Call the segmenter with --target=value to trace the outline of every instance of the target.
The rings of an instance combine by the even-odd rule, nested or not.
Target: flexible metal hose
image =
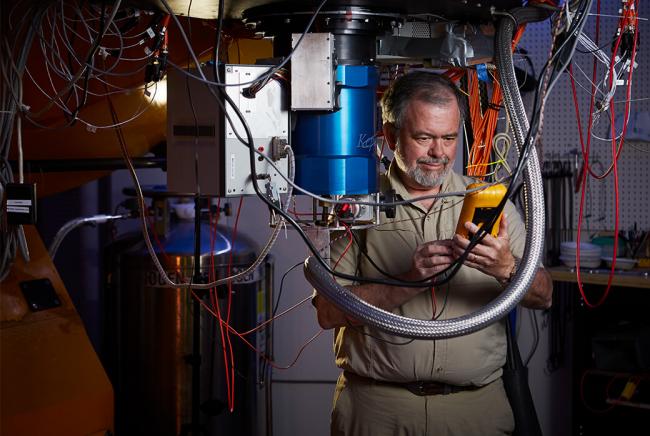
[[[485,307],[471,314],[446,320],[420,320],[403,317],[370,305],[336,282],[314,258],[310,257],[305,262],[304,270],[306,278],[319,292],[346,313],[364,323],[394,335],[412,338],[429,339],[442,339],[466,335],[479,330],[503,317],[516,306],[526,293],[537,272],[543,249],[544,221],[544,205],[543,188],[540,168],[535,151],[531,150],[528,166],[524,170],[524,188],[531,200],[528,206],[527,216],[526,245],[520,266],[508,288],[498,297]],[[516,23],[509,17],[501,20],[497,33],[496,44],[496,56],[507,110],[512,122],[517,144],[521,147],[525,141],[528,123],[514,73],[511,49],[511,43]]]
[[[56,234],[48,249],[49,255],[53,260],[56,255],[60,245],[69,233],[80,226],[87,225],[92,225],[103,224],[112,221],[123,219],[130,218],[131,214],[109,215],[102,214],[86,217],[79,217],[65,223]]]

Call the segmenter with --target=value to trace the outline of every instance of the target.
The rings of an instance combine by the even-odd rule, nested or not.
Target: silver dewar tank
[[[193,297],[189,290],[166,288],[140,237],[120,238],[107,250],[106,281],[104,300],[106,328],[104,362],[116,390],[116,435],[149,435],[170,436],[197,434],[191,430],[193,338]],[[233,413],[228,412],[222,340],[218,321],[204,308],[200,312],[201,354],[201,413],[202,435],[266,435],[266,398],[269,394],[270,373],[262,358],[231,333],[231,340],[235,365],[235,409]],[[234,329],[243,333],[268,318],[273,278],[273,259],[267,259],[255,271],[233,284],[230,323]],[[207,277],[212,260],[217,278],[227,276],[229,262],[232,255],[231,274],[246,269],[256,258],[256,246],[243,234],[238,232],[233,244],[230,229],[220,226],[212,236],[210,226],[205,222],[201,228],[201,273]],[[154,245],[160,260],[171,279],[177,282],[193,276],[194,254],[194,221],[180,221],[173,224],[168,234],[160,239],[161,246]],[[245,336],[261,353],[270,354],[269,335],[264,330]],[[220,310],[223,317],[227,316],[228,287],[224,285],[217,290]],[[208,306],[211,298],[197,291]]]

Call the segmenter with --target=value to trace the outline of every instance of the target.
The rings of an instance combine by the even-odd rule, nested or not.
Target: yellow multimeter
[[[465,223],[470,221],[480,227],[484,225],[492,215],[495,209],[499,204],[507,192],[507,188],[502,184],[496,184],[482,190],[476,191],[466,195],[457,225],[456,233],[468,239],[471,236],[465,227]],[[503,212],[502,211],[490,231],[491,235],[495,237],[498,235],[499,227]],[[487,184],[479,182],[470,184],[465,188],[468,190],[480,187]]]

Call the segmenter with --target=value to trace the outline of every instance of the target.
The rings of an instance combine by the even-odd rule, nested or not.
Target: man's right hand
[[[425,279],[441,271],[450,266],[453,261],[453,241],[449,239],[429,242],[419,245],[414,252],[411,269],[406,275],[405,279],[413,281]]]

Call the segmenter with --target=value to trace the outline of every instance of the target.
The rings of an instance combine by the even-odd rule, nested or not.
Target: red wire
[[[168,39],[169,39],[168,35],[169,27],[168,29],[170,19],[170,15],[166,15],[163,19],[162,26],[163,32],[164,30],[164,35],[162,47],[163,49],[167,49],[168,45]]]
[[[631,92],[630,81],[636,53],[636,49],[638,26],[638,21],[635,27],[635,34],[631,62],[631,69],[628,75],[628,82],[626,104],[624,114],[624,121],[621,139],[617,148],[616,157],[618,159],[622,150],[624,139],[629,117],[629,109]],[[593,112],[595,97],[595,86],[597,67],[597,61],[594,59],[592,79],[592,89],[590,103],[590,110],[586,148],[582,138],[582,132],[580,132],[581,146],[583,157],[588,156],[592,137],[591,133]],[[584,159],[585,161],[584,165],[592,177],[599,179],[604,179],[613,171],[613,162],[603,174],[596,174],[589,164],[588,159]],[[596,38],[595,43],[598,44],[600,1],[597,5],[596,32]],[[626,22],[630,19],[631,11],[626,9],[621,19],[621,23]],[[618,50],[622,36],[624,32],[622,30],[617,39],[613,51],[614,55]],[[613,64],[614,58],[610,64],[610,89],[613,79]],[[576,105],[576,111],[579,118],[579,109]],[[570,75],[573,82],[572,71]]]
[[[231,377],[229,373],[228,354],[225,346],[226,342],[226,335],[223,330],[223,320],[221,316],[215,287],[210,292],[211,302],[216,311],[209,311],[218,319],[219,323],[222,345],[224,360],[225,376],[226,386],[228,394],[228,405],[231,412],[234,410],[234,397],[231,397],[230,392],[234,390],[234,378],[231,385]],[[169,265],[174,264],[166,252],[151,221],[151,217],[146,218],[155,241],[165,260]],[[214,239],[217,223],[218,225],[218,215],[211,232],[211,255],[209,277],[211,281],[214,277]],[[206,304],[196,294],[193,289],[191,292],[192,296],[197,299],[202,305]],[[183,281],[184,277],[181,269],[177,268],[180,277]],[[232,346],[230,346],[230,351],[231,361],[233,361],[233,355]],[[217,201],[219,209],[221,199]]]
[[[283,316],[293,310],[305,303],[314,297],[310,295],[301,300],[292,306],[288,308],[276,315],[257,325],[253,328],[247,331],[240,333],[241,336],[246,336],[261,329],[268,324]]]
[[[324,332],[322,328],[304,344],[300,348],[296,356],[290,364],[285,366],[279,366],[264,353],[258,349],[244,337],[249,332],[240,333],[224,321],[222,319],[221,323],[226,326],[227,329],[238,337],[250,348],[266,361],[274,368],[280,370],[285,370],[289,369],[295,365],[305,348],[319,336]],[[209,312],[214,316],[217,315],[199,298],[199,303]],[[292,309],[311,299],[311,296],[292,307]],[[289,309],[282,313],[287,313],[290,309]],[[195,293],[193,297],[198,298]],[[279,315],[274,318],[280,317]]]
[[[211,304],[216,312],[216,316],[219,322],[223,358],[224,360],[224,368],[227,394],[229,410],[234,410],[234,399],[231,399],[230,393],[232,388],[234,390],[234,378],[231,383],[230,371],[229,373],[230,367],[228,360],[228,350],[226,347],[226,338],[227,330],[225,333],[223,327],[223,322],[220,309],[216,287],[210,290]],[[209,281],[216,279],[214,259],[214,247],[218,222],[220,214],[218,212],[216,220],[213,220],[211,212],[210,211],[211,233],[211,253],[210,260]],[[217,206],[217,210],[220,210],[220,204],[221,200],[219,197]],[[232,360],[232,347],[230,347],[230,354]]]
[[[349,241],[344,250],[339,257],[335,264],[332,270],[336,270],[337,267],[339,263],[343,258],[346,254],[350,248],[353,242],[353,237],[349,225],[348,227],[345,223],[341,223],[346,229],[349,236]]]
[[[631,86],[638,34],[638,21],[635,30],[626,93],[626,107],[620,145],[617,145],[614,107],[614,98],[610,98],[610,119],[612,131],[612,165],[614,176],[615,206],[615,222],[613,256],[612,264],[608,279],[606,290],[596,304],[589,302],[584,291],[580,270],[580,249],[581,231],[586,190],[586,181],[587,171],[583,171],[582,176],[580,205],[578,222],[576,252],[576,273],[578,286],[582,297],[586,305],[592,309],[603,304],[609,293],[615,270],[618,247],[619,219],[619,186],[617,160],[623,144],[628,122],[628,112],[631,93]],[[609,86],[613,85],[613,70],[615,58],[623,32],[621,31],[613,49],[610,63]],[[588,130],[587,148],[583,147],[583,154],[584,164],[588,170],[591,118],[592,110],[590,110],[590,123]],[[579,114],[575,85],[571,74],[572,88],[577,114]],[[629,14],[629,10],[625,10],[622,20],[626,20]],[[598,14],[600,10],[600,2],[598,2]],[[582,135],[580,134],[582,147]],[[592,82],[592,92],[594,87]]]
[[[235,248],[235,243],[240,215],[244,197],[240,197],[238,208],[232,234],[231,243],[232,248],[230,253],[227,271],[228,276],[231,276],[231,271]],[[235,370],[234,355],[230,335],[227,331],[226,337],[230,351],[231,360],[230,375],[232,382],[231,387],[231,391],[229,394],[229,398],[231,402],[230,411],[232,413],[234,409],[235,391],[234,386],[235,376]],[[230,326],[230,320],[232,304],[232,281],[228,281],[228,297],[227,310],[226,325]]]

